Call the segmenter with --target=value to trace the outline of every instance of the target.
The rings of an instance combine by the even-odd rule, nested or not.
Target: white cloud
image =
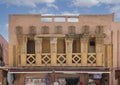
[[[36,4],[43,3],[52,3],[56,1],[54,0],[0,0],[0,2],[4,3],[10,5],[8,4],[19,6],[23,6],[36,7],[38,5]]]
[[[109,8],[109,9],[111,13],[115,13],[116,19],[120,19],[120,6],[118,5],[114,5],[113,7]]]
[[[0,24],[0,33],[8,42],[8,24]]]
[[[1,31],[3,29],[4,30],[8,29],[8,24],[1,24],[0,27]]]
[[[94,6],[98,6],[105,5],[109,7],[110,8],[107,8],[110,13],[115,13],[115,15],[116,19],[120,19],[120,0],[72,0],[72,3],[70,4],[74,4],[71,6],[80,7],[85,7],[89,8]]]
[[[49,9],[47,8],[44,8],[40,9],[34,9],[29,12],[31,14],[44,14],[49,13]]]
[[[72,4],[75,6],[80,7],[87,7],[98,6],[102,4],[111,5],[109,4],[114,5],[115,5],[119,4],[120,6],[120,0],[72,0]]]
[[[99,2],[106,4],[120,4],[120,0],[99,0]]]
[[[65,15],[79,15],[79,13],[75,11],[73,12],[69,12],[65,11],[60,14]]]
[[[100,2],[97,0],[73,0],[73,5],[79,7],[91,7],[96,5]]]
[[[120,6],[118,5],[113,6],[111,9],[110,7],[110,12],[115,12],[120,11]]]
[[[53,8],[58,10],[58,7],[54,4],[49,3],[48,5],[47,3],[47,7]]]

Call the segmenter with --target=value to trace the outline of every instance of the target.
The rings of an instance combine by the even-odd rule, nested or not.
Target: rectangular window
[[[63,17],[56,17],[55,19],[54,17],[54,22],[65,22],[65,18]]]
[[[78,22],[80,20],[77,18],[69,18],[68,17],[67,22]]]
[[[52,22],[52,18],[41,18],[41,22]]]

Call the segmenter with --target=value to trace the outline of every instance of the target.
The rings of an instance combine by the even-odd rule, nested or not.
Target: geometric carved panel
[[[58,54],[60,55],[57,55],[57,64],[66,64],[66,55],[62,54]]]
[[[51,64],[51,55],[42,55],[42,59],[40,60],[42,60],[42,64]]]
[[[35,64],[36,62],[36,56],[34,55],[27,55],[26,59],[26,63],[29,64]]]
[[[90,64],[96,64],[96,55],[91,54],[89,55],[88,55],[87,59],[87,63]]]
[[[75,54],[73,55],[72,56],[72,63],[79,64],[81,63],[81,55]]]

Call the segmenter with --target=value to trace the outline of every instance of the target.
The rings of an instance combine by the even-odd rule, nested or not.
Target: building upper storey
[[[90,66],[97,67],[95,66],[104,67],[111,67],[112,65],[112,46],[113,34],[112,30],[114,26],[114,14],[109,14],[111,15],[89,15],[69,16],[52,16],[32,15],[10,15],[9,20],[9,64],[12,66]]]
[[[87,28],[88,28],[90,33],[93,34],[94,34],[96,29],[101,26],[104,30],[104,32],[109,40],[106,40],[105,43],[110,44],[111,42],[111,34],[112,24],[114,21],[114,14],[104,15],[86,15],[70,16],[52,16],[36,15],[29,15],[25,14],[27,15],[10,15],[9,18],[9,43],[14,44],[16,44],[17,43],[16,32],[17,27],[18,29],[21,28],[22,34],[28,34],[30,33],[30,29],[36,29],[34,30],[36,35],[43,34],[82,34],[83,30]]]

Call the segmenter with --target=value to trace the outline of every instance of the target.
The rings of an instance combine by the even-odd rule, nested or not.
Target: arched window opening
[[[65,43],[65,39],[61,38],[59,39],[57,39],[57,53],[65,53],[66,49]]]
[[[34,39],[28,39],[27,44],[27,54],[35,54],[35,43]]]
[[[96,51],[95,47],[96,49],[96,45],[95,38],[90,38],[89,43],[89,52],[91,53],[95,53]]]
[[[50,53],[51,52],[50,47],[50,39],[48,38],[43,38],[42,43],[42,53]]]
[[[78,39],[74,39],[73,42],[73,46],[72,44],[73,47],[72,52],[75,53],[80,53],[80,40]]]

